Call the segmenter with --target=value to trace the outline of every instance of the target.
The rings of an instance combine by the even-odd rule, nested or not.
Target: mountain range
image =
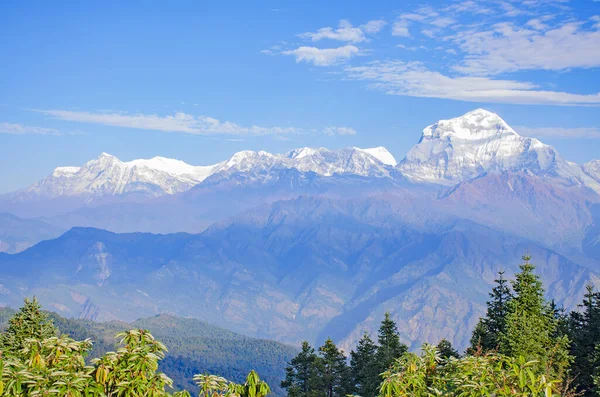
[[[296,344],[305,338],[316,343],[330,336],[349,349],[365,330],[374,330],[387,310],[397,320],[403,340],[413,346],[446,338],[464,348],[477,319],[483,312],[490,287],[499,269],[514,273],[524,252],[530,252],[553,299],[571,309],[580,301],[587,282],[600,286],[600,160],[580,165],[564,160],[552,146],[519,134],[496,114],[479,108],[458,118],[439,121],[425,128],[419,141],[399,163],[385,148],[359,149],[300,148],[284,154],[243,151],[218,164],[200,167],[165,158],[125,162],[106,154],[79,167],[59,167],[49,176],[27,188],[0,197],[0,210],[19,222],[22,245],[13,244],[0,255],[0,304],[18,306],[23,296],[35,294],[48,306],[66,316],[100,320],[131,320],[164,312],[199,318],[250,335]]]

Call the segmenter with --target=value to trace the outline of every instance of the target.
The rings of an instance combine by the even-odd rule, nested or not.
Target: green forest
[[[191,346],[181,347],[181,335],[171,335],[150,319],[137,323],[134,329],[118,332],[116,350],[100,333],[95,344],[88,338],[90,323],[74,323],[43,311],[36,299],[28,300],[18,312],[1,311],[0,321],[9,321],[0,338],[0,394],[4,396],[144,396],[152,397],[197,395],[201,396],[262,397],[281,387],[289,397],[406,396],[422,397],[445,396],[465,397],[476,396],[545,396],[582,397],[600,396],[600,294],[589,286],[578,310],[568,313],[545,298],[544,287],[529,257],[525,256],[518,272],[511,281],[499,273],[487,304],[487,312],[473,330],[470,347],[461,354],[445,339],[434,345],[424,344],[419,352],[410,352],[399,337],[396,323],[386,314],[375,337],[365,333],[348,356],[329,339],[316,349],[304,341],[299,352],[288,360],[281,383],[265,382],[254,369],[243,377],[222,367],[209,369],[202,373],[189,373],[187,382],[175,385],[162,364],[167,361],[165,341],[176,353],[187,348],[196,349],[195,358],[202,361],[202,350]],[[157,330],[162,342],[146,329],[151,327]],[[104,334],[119,329],[113,325],[105,327]],[[264,361],[259,353],[248,357]],[[195,333],[193,328],[183,326],[187,333]]]

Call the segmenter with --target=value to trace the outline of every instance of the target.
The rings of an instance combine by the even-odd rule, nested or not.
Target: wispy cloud
[[[559,71],[571,68],[591,68],[600,66],[600,29],[593,30],[583,29],[583,23],[579,21],[567,22],[553,28],[549,28],[538,19],[528,20],[528,26],[523,27],[511,22],[504,22],[495,24],[489,29],[480,30],[470,29],[457,33],[453,40],[466,55],[464,61],[455,68],[462,73],[487,75],[524,70],[552,70]]]
[[[52,128],[48,128],[11,123],[0,123],[0,133],[4,134],[21,135],[31,134],[38,135],[62,135],[59,130]]]
[[[221,121],[215,118],[207,116],[196,116],[180,112],[173,115],[161,116],[154,114],[132,114],[121,112],[96,112],[61,110],[33,110],[56,119],[66,121],[136,129],[204,135],[262,136],[266,135],[281,136],[308,132],[304,129],[295,127],[278,127],[244,126],[228,121]],[[356,134],[354,129],[347,127],[325,127],[322,132],[329,135]],[[48,129],[39,129],[40,133],[45,130],[49,133],[56,130]],[[19,130],[13,127],[14,132]],[[241,138],[231,139],[236,141]],[[1,129],[4,124],[0,124]]]
[[[195,116],[180,112],[167,116],[161,116],[154,114],[100,113],[81,111],[59,110],[36,110],[39,112],[60,120],[137,129],[171,132],[180,132],[192,134],[215,134],[238,135],[258,135],[287,134],[297,132],[294,127],[276,127],[244,126],[228,121],[223,122],[215,118],[204,116]]]
[[[331,136],[336,135],[355,135],[358,133],[353,128],[345,127],[341,127],[331,126],[324,129],[324,133]]]
[[[334,29],[330,27],[321,28],[316,32],[309,32],[300,34],[299,37],[310,39],[315,42],[324,39],[358,43],[366,40],[365,34],[361,28],[352,26],[350,22],[346,20],[340,20],[338,29]]]
[[[409,37],[411,36],[409,30],[409,23],[408,21],[404,19],[397,20],[399,21],[394,22],[392,29],[392,35],[395,36],[405,37]]]
[[[387,22],[384,20],[379,19],[381,20],[372,20],[367,22],[367,23],[360,25],[360,27],[365,33],[370,34],[375,34],[379,32],[386,26]]]
[[[588,139],[600,139],[600,128],[594,127],[571,128],[549,127],[532,127],[518,126],[514,128],[520,135],[535,137],[545,137],[571,139],[581,138]]]
[[[580,86],[572,85],[561,86],[563,79],[546,80],[549,74],[535,72],[552,71],[567,74],[576,69],[600,68],[600,15],[590,15],[584,18],[571,11],[565,0],[457,0],[440,7],[421,6],[403,11],[394,19],[391,30],[393,47],[413,51],[414,53],[384,53],[386,48],[393,48],[388,43],[370,50],[362,46],[377,45],[366,38],[366,24],[355,27],[343,19],[337,29],[325,28],[300,36],[316,41],[327,38],[357,44],[334,48],[301,47],[279,53],[296,56],[296,62],[304,62],[319,66],[344,66],[340,74],[346,79],[366,81],[371,87],[393,95],[445,98],[464,101],[527,104],[568,105],[600,105],[600,96],[597,86],[580,91]],[[379,57],[365,64],[356,55]],[[438,55],[428,55],[425,50],[435,48]],[[383,27],[373,22],[374,31]],[[429,40],[435,40],[434,45],[427,45]],[[519,71],[534,72],[526,75]]]
[[[314,47],[303,46],[293,50],[283,51],[283,55],[291,55],[295,56],[297,62],[304,62],[311,63],[316,66],[331,66],[347,60],[358,54],[359,54],[359,49],[352,45],[341,46],[343,47],[322,49]]]
[[[557,105],[578,104],[583,105],[600,104],[600,93],[590,95],[574,94],[563,92],[542,90],[536,85],[532,83],[513,80],[494,79],[486,77],[460,76],[451,77],[428,69],[420,62],[384,61],[375,61],[367,65],[354,67],[346,67],[345,71],[350,79],[365,81],[372,87],[391,95],[397,95],[444,98],[472,102],[512,103],[523,104],[548,104]]]
[[[338,28],[326,27],[320,29],[315,32],[308,32],[299,34],[299,37],[312,40],[314,42],[326,39],[356,43],[363,42],[367,40],[366,34],[376,34],[385,26],[386,22],[383,20],[373,20],[361,25],[357,27],[353,26],[348,20],[340,20]]]

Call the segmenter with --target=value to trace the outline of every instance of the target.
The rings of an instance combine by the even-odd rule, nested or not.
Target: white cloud
[[[532,127],[518,126],[514,128],[520,135],[535,137],[545,137],[574,139],[578,138],[593,139],[600,139],[600,129],[596,127],[565,128],[557,127]]]
[[[320,49],[313,47],[302,47],[281,53],[295,56],[297,62],[305,62],[320,66],[340,65],[357,55],[371,55],[382,54],[381,59],[363,66],[345,67],[345,72],[349,78],[368,82],[370,86],[390,94],[445,98],[465,101],[530,104],[573,105],[600,105],[599,88],[591,85],[578,93],[568,91],[577,88],[555,88],[563,79],[544,81],[548,74],[539,73],[525,78],[518,71],[556,71],[568,73],[571,69],[600,68],[600,15],[590,15],[580,21],[565,4],[566,0],[456,0],[451,5],[435,8],[424,6],[399,14],[392,24],[392,36],[407,38],[394,46],[416,53],[409,58],[423,61],[407,63],[403,60],[389,58],[390,54],[383,54],[387,46],[379,47],[371,52],[359,49],[352,45],[336,48]],[[367,41],[365,31],[380,31],[384,23],[371,21],[356,28],[346,21],[342,21],[338,29],[326,28],[306,35],[316,41],[326,37],[352,42]],[[441,65],[439,59],[422,55],[429,47],[445,51],[441,59],[452,59]],[[429,46],[428,38],[437,41]],[[372,24],[374,29],[365,27]]]
[[[345,127],[341,127],[331,126],[324,129],[324,133],[331,136],[336,135],[355,135],[358,133],[353,128]]]
[[[222,122],[217,119],[206,116],[195,116],[180,112],[172,116],[160,116],[153,114],[102,113],[62,110],[37,110],[39,112],[60,120],[84,123],[105,125],[128,128],[172,132],[180,132],[192,134],[215,134],[238,135],[264,135],[293,133],[297,131],[294,127],[268,127],[252,126],[246,127],[227,121]]]
[[[511,80],[492,79],[487,77],[459,76],[453,77],[447,76],[439,72],[428,70],[421,62],[383,61],[376,61],[364,66],[344,68],[349,78],[369,82],[370,86],[391,95],[399,95],[421,97],[432,97],[474,102],[513,103],[520,104],[584,105],[600,105],[600,93],[589,95],[575,94],[564,92],[540,90],[534,83]]]
[[[315,32],[308,32],[299,34],[299,37],[312,40],[314,42],[319,41],[323,39],[327,39],[347,42],[356,43],[367,41],[367,34],[371,35],[379,32],[386,25],[386,21],[382,20],[371,20],[355,28],[348,20],[340,20],[337,30],[331,27],[322,28]]]
[[[467,54],[465,59],[457,70],[467,74],[495,74],[525,70],[553,70],[557,71],[573,68],[591,68],[600,66],[600,30],[583,30],[581,22],[568,22],[554,28],[541,31],[518,26],[511,22],[496,23],[489,29],[479,31],[473,30],[468,30],[458,33],[453,40]],[[534,23],[538,28],[542,27],[538,24]]]
[[[448,17],[439,17],[428,22],[436,27],[445,28],[457,22],[453,19]]]
[[[529,20],[526,24],[526,26],[529,26],[536,30],[542,31],[548,28],[549,27],[540,20],[541,19],[536,18]]]
[[[434,30],[430,29],[424,29],[420,32],[424,35],[430,38],[434,38],[436,32]]]
[[[21,135],[31,134],[40,135],[61,135],[58,129],[32,126],[10,123],[0,123],[0,133],[4,134]]]
[[[364,24],[360,25],[360,27],[365,33],[370,34],[375,34],[381,31],[383,28],[387,23],[385,20],[371,20]]]
[[[410,33],[408,27],[408,21],[403,19],[395,22],[394,22],[392,30],[392,35],[395,36],[406,37],[410,37]]]
[[[207,116],[196,116],[179,112],[172,116],[160,116],[153,114],[133,114],[112,112],[107,113],[61,110],[33,110],[60,120],[119,127],[169,132],[179,132],[191,134],[205,135],[214,134],[243,136],[260,135],[273,135],[278,138],[288,134],[308,132],[302,128],[288,127],[269,127],[251,126],[247,127],[227,121],[222,122],[217,119]],[[35,127],[25,127],[14,124],[0,123],[0,132],[11,131],[5,133],[43,133],[47,134],[58,133],[58,130]],[[330,135],[355,135],[356,131],[349,127],[332,127],[322,129],[323,133]],[[244,140],[240,138],[230,138],[229,141],[235,142]]]
[[[340,20],[338,29],[334,29],[330,27],[321,28],[316,32],[309,32],[298,35],[299,37],[311,39],[313,41],[318,41],[324,39],[358,43],[366,40],[365,34],[361,28],[352,26],[350,22],[346,20]]]
[[[321,49],[314,47],[303,46],[293,50],[283,51],[282,54],[287,55],[294,55],[296,58],[296,62],[305,62],[314,64],[316,66],[330,66],[345,61],[358,54],[359,50],[357,47],[350,45],[336,48]]]

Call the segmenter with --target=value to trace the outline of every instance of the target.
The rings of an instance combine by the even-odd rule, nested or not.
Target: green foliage
[[[46,314],[42,312],[38,302],[26,300],[25,306],[10,319],[8,329],[0,337],[1,341],[14,341],[20,344],[19,349],[3,344],[0,349],[0,396],[26,397],[30,396],[103,397],[126,397],[133,396],[156,397],[191,397],[188,391],[180,391],[172,394],[165,390],[172,385],[172,380],[164,374],[159,372],[159,361],[164,358],[166,347],[152,336],[147,330],[135,329],[117,334],[121,347],[92,360],[92,365],[86,364],[86,357],[92,348],[91,340],[76,341],[67,335],[55,336],[56,330]],[[264,397],[270,393],[269,385],[260,379],[255,371],[250,371],[245,383],[241,384],[225,381],[228,386],[228,397]],[[202,376],[196,376],[196,382]]]
[[[506,317],[505,330],[500,335],[500,352],[510,357],[522,357],[528,361],[535,361],[536,371],[564,380],[571,359],[568,353],[569,341],[567,336],[557,334],[559,323],[552,308],[545,299],[543,285],[539,278],[534,272],[535,267],[529,262],[530,257],[523,256],[524,263],[520,267],[520,271],[516,276],[513,284],[514,296],[508,303],[508,310]]]
[[[238,384],[229,381],[222,377],[207,374],[201,375],[195,375],[194,379],[197,383],[200,389],[199,397],[264,397],[271,393],[271,391],[267,383],[261,380],[256,372],[252,370],[247,376],[244,384]]]
[[[323,346],[319,347],[319,358],[316,362],[320,375],[320,387],[322,395],[328,397],[343,397],[352,392],[350,384],[350,374],[346,362],[346,358],[343,352],[339,350],[332,340],[328,338]]]
[[[351,352],[351,371],[354,384],[356,388],[356,393],[362,397],[376,397],[378,394],[378,390],[380,382],[379,371],[379,366],[377,362],[377,346],[368,333],[365,332],[357,345],[356,350]]]
[[[570,351],[574,359],[571,369],[575,377],[575,383],[577,390],[587,397],[596,395],[600,395],[600,386],[598,383],[598,377],[600,374],[600,357],[598,353],[592,354],[600,348],[600,293],[594,291],[592,286],[588,285],[586,293],[580,306],[584,310],[581,312],[575,311],[571,312],[568,320],[568,332],[572,342]],[[596,382],[594,382],[593,376],[596,376]]]
[[[442,360],[446,360],[446,361],[451,358],[460,358],[460,354],[458,352],[447,339],[442,339],[438,344],[436,347],[439,353]]]
[[[389,368],[395,361],[398,358],[403,354],[408,351],[408,347],[400,341],[396,324],[391,318],[390,314],[386,313],[378,332],[378,338],[377,361],[379,365],[379,373],[383,372]]]
[[[159,371],[164,372],[173,380],[173,388],[177,390],[187,389],[192,390],[197,387],[192,379],[195,374],[204,373],[218,374],[234,382],[243,383],[249,371],[255,368],[272,388],[273,395],[281,396],[285,393],[278,385],[284,376],[286,363],[298,352],[293,347],[272,341],[247,337],[207,323],[194,319],[176,317],[163,314],[129,323],[114,321],[101,323],[87,320],[65,318],[53,313],[48,313],[49,318],[59,330],[77,340],[92,339],[94,343],[87,357],[87,361],[101,357],[108,352],[116,349],[115,334],[131,329],[147,329],[159,340],[169,347],[169,352],[159,362]],[[16,313],[11,308],[0,309],[0,329],[7,329],[10,318]]]
[[[487,309],[486,316],[480,319],[474,330],[471,340],[471,346],[468,351],[472,354],[477,351],[482,352],[490,352],[498,349],[500,342],[500,336],[505,332],[506,318],[509,308],[508,304],[513,296],[507,281],[504,277],[504,273],[502,270],[494,281],[496,284],[489,295],[490,299],[487,303]]]
[[[286,389],[289,397],[307,397],[316,396],[318,392],[319,380],[317,370],[317,363],[318,357],[314,350],[306,340],[302,344],[302,348],[299,354],[291,360],[286,368],[286,375],[285,380],[281,382],[281,386]]]
[[[44,395],[51,391],[53,395],[75,397],[89,394],[98,395],[98,388],[93,384],[91,376],[93,368],[85,364],[84,357],[91,347],[91,341],[87,340],[79,342],[65,336],[57,337],[53,336],[45,339],[26,339],[19,354],[13,356],[9,351],[3,351],[2,370],[2,387],[6,396],[29,396]]]
[[[557,388],[558,380],[553,380],[535,371],[536,363],[520,358],[513,358],[493,353],[481,356],[468,356],[458,359],[451,357],[445,365],[440,365],[443,361],[438,350],[430,345],[423,345],[423,354],[419,356],[413,353],[406,353],[398,360],[390,370],[385,372],[380,395],[384,397],[432,397],[436,396],[459,397],[479,397],[484,396],[507,397],[511,396],[532,397],[546,397],[559,396]]]
[[[57,335],[58,331],[47,314],[41,310],[41,306],[35,297],[31,300],[25,299],[23,307],[15,314],[10,318],[8,327],[0,337],[0,348],[5,355],[20,356],[24,347],[29,344],[28,339],[34,339],[39,341]]]

